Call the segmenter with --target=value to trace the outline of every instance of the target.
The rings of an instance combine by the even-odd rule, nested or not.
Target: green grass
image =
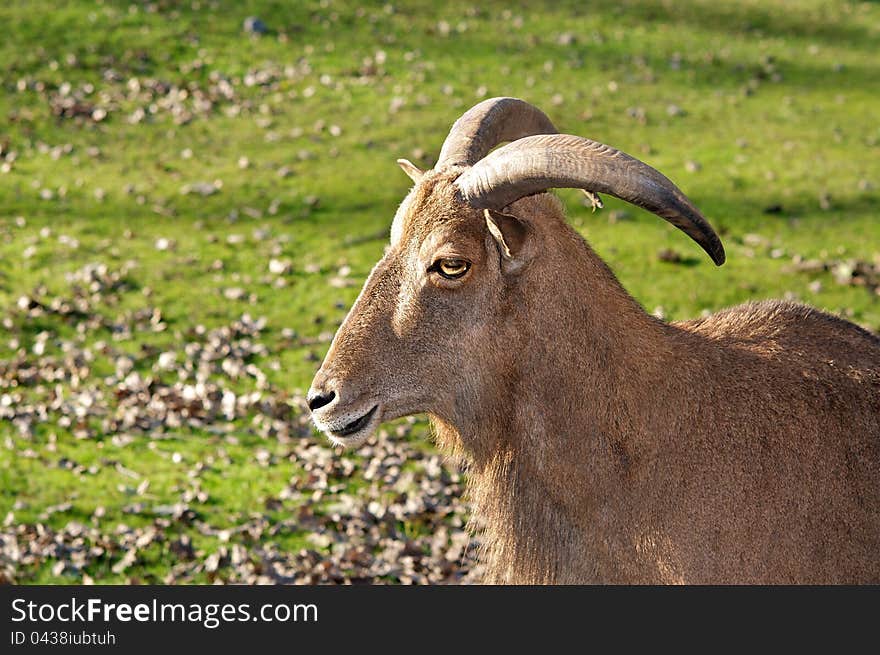
[[[454,118],[483,97],[513,94],[543,107],[561,130],[601,140],[646,160],[677,182],[723,234],[729,262],[718,269],[687,238],[655,217],[608,198],[605,211],[592,215],[573,192],[562,192],[571,218],[645,308],[677,320],[752,299],[788,296],[846,316],[873,330],[880,328],[879,297],[862,287],[837,284],[830,274],[791,271],[791,258],[875,261],[880,254],[877,223],[880,152],[877,94],[880,5],[872,2],[727,0],[555,2],[364,3],[330,2],[56,2],[13,0],[0,7],[7,36],[0,45],[0,145],[17,156],[0,178],[0,305],[11,326],[0,340],[0,360],[10,360],[42,331],[51,332],[46,355],[63,356],[55,344],[76,336],[75,323],[52,315],[32,320],[15,308],[20,295],[71,296],[66,274],[98,261],[117,271],[130,260],[129,285],[94,310],[109,318],[146,306],[160,307],[168,329],[115,342],[107,329],[87,331],[80,346],[108,340],[116,351],[132,353],[145,375],[154,361],[141,347],[178,348],[191,328],[225,326],[245,313],[266,318],[266,356],[256,358],[272,388],[293,395],[306,390],[327,343],[300,344],[334,330],[384,246],[391,218],[409,183],[393,162],[399,156],[430,167]],[[13,524],[63,527],[71,520],[143,527],[153,520],[124,511],[133,501],[172,505],[192,481],[187,471],[210,457],[216,462],[198,478],[210,501],[198,505],[202,520],[216,528],[235,524],[302,473],[287,443],[257,435],[246,416],[230,424],[231,433],[167,428],[158,436],[132,432],[132,443],[118,445],[94,424],[87,439],[50,420],[24,438],[10,422],[0,422],[0,518],[13,511]],[[123,575],[95,565],[86,572],[98,581],[162,580],[176,560],[164,544],[150,546]],[[50,101],[65,86],[92,85],[86,101],[108,112],[103,121],[55,117]],[[192,119],[179,124],[159,99],[138,95],[153,79],[189,90],[181,104]],[[194,111],[192,98],[217,83],[218,75],[230,80],[236,96]],[[46,562],[18,571],[23,582],[76,582],[80,574],[54,575]],[[294,267],[282,289],[265,280],[270,257],[289,259]],[[220,192],[206,197],[181,194],[184,185],[222,180]],[[259,15],[272,31],[259,38],[242,33],[242,20]],[[217,548],[217,539],[178,524],[204,553]],[[694,265],[663,264],[656,254],[665,247],[678,251]],[[338,288],[328,284],[342,265],[351,267],[354,286]],[[275,538],[280,548],[301,548],[307,535],[294,532]],[[97,354],[91,375],[111,375],[112,359]],[[279,463],[263,468],[253,457],[256,448],[269,449]],[[254,304],[222,296],[230,286],[256,295]],[[98,471],[79,475],[57,465],[62,457]],[[248,86],[243,80],[256,71],[269,71],[269,84]],[[267,515],[281,520],[296,509],[292,500]],[[41,519],[44,508],[66,502],[72,508]],[[27,387],[19,392],[38,400],[47,390]],[[160,238],[174,240],[172,251],[154,248]],[[254,388],[252,379],[230,383],[242,390]],[[151,482],[145,493],[131,492],[145,478]],[[91,519],[97,505],[107,508],[103,518]],[[428,441],[421,422],[413,438]],[[131,480],[112,461],[139,475]],[[622,209],[626,220],[607,220]]]

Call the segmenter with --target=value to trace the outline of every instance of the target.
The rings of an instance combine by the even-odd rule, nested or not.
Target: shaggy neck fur
[[[646,314],[619,284],[611,271],[573,230],[563,225],[550,233],[560,260],[574,264],[579,269],[561,277],[537,268],[519,283],[530,285],[530,294],[522,294],[515,284],[507,291],[518,298],[512,305],[510,344],[516,344],[504,378],[487,382],[479,403],[459,408],[459,416],[433,419],[440,441],[462,450],[469,463],[470,496],[475,508],[475,527],[481,532],[486,582],[506,583],[555,583],[614,580],[623,572],[608,569],[610,561],[621,561],[617,553],[633,548],[629,535],[635,518],[623,514],[633,475],[640,463],[650,457],[641,436],[625,418],[639,414],[627,406],[646,408],[658,404],[671,352],[669,327]],[[547,311],[550,298],[560,306]],[[637,390],[630,381],[646,380]],[[579,380],[579,385],[564,385],[564,380]],[[533,306],[524,303],[526,297],[536,299]]]

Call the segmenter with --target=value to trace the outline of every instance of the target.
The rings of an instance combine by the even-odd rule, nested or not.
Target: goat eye
[[[466,274],[470,267],[470,263],[465,260],[459,259],[438,259],[432,268],[438,272],[443,277],[449,279],[455,279],[460,278]]]

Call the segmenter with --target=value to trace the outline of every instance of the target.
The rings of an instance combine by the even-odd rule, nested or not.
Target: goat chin
[[[373,435],[374,430],[369,431],[363,431],[351,437],[338,437],[329,432],[324,432],[334,446],[341,447],[345,449],[354,449],[364,444]]]

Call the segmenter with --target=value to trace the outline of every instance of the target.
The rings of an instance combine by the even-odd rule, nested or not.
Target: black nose
[[[330,403],[335,399],[336,395],[334,391],[331,391],[324,393],[316,391],[307,398],[308,405],[311,411],[314,411]]]

